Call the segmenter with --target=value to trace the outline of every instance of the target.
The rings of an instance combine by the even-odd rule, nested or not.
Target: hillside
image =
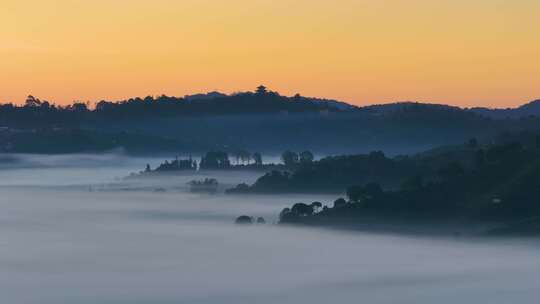
[[[0,151],[41,153],[49,148],[39,146],[40,140],[29,146],[25,138],[53,133],[56,141],[63,142],[55,153],[98,151],[113,148],[151,152],[201,152],[211,150],[233,151],[243,149],[260,151],[267,154],[280,153],[285,150],[310,150],[317,154],[353,154],[381,150],[390,155],[415,153],[433,147],[463,142],[473,136],[482,141],[488,141],[498,134],[540,129],[540,118],[530,117],[519,119],[493,119],[469,110],[443,105],[408,102],[364,107],[356,107],[339,101],[297,96],[287,97],[260,87],[254,92],[246,92],[228,95],[217,92],[191,95],[181,98],[165,96],[137,98],[116,102],[100,101],[93,110],[83,103],[60,107],[30,96],[24,106],[0,105],[0,128],[8,139],[0,143]],[[93,141],[107,144],[76,144],[71,135],[78,132],[92,133],[101,138]],[[129,144],[110,138],[130,136]],[[164,141],[168,144],[153,144]]]
[[[470,111],[484,116],[496,119],[518,119],[530,116],[540,116],[540,100],[535,100],[521,106],[514,108],[499,109],[478,107],[469,109]]]
[[[385,188],[379,176],[371,176],[371,180],[348,186],[342,182],[348,199],[339,198],[332,204],[325,205],[318,202],[311,204],[299,203],[281,212],[281,223],[294,224],[345,226],[354,226],[372,221],[376,217],[378,222],[398,223],[401,225],[406,222],[440,222],[446,220],[464,223],[494,223],[493,233],[538,233],[538,219],[540,215],[540,205],[537,198],[540,194],[540,139],[538,135],[523,142],[518,142],[478,146],[473,142],[463,146],[436,150],[418,155],[409,160],[413,163],[423,168],[423,172],[409,171],[398,188]],[[332,180],[332,171],[321,172],[321,179]],[[380,164],[376,169],[384,175],[392,174]],[[359,176],[364,175],[363,171],[358,171]],[[464,227],[454,227],[459,230]]]

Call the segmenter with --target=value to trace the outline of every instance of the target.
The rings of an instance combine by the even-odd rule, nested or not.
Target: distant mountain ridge
[[[532,116],[540,116],[540,99],[538,99],[525,104],[515,108],[497,109],[481,107],[475,107],[468,110],[479,114],[485,116],[496,119],[504,119],[508,118],[515,119],[523,117]]]
[[[84,103],[76,103],[66,106],[58,106],[29,96],[25,105],[0,104],[0,152],[53,153],[87,151],[100,151],[118,148],[141,153],[172,151],[194,152],[216,150],[251,150],[270,153],[292,149],[300,151],[309,150],[324,154],[358,153],[364,151],[382,150],[390,154],[407,154],[435,146],[460,143],[474,137],[480,140],[488,140],[499,134],[511,132],[515,134],[523,131],[540,132],[540,116],[528,117],[537,114],[539,103],[535,102],[516,109],[494,110],[464,109],[448,105],[407,102],[359,107],[335,100],[304,97],[300,95],[284,96],[260,86],[253,92],[244,92],[227,95],[219,92],[189,95],[182,98],[165,96],[136,98],[120,101],[100,101],[95,108],[90,108]]]
[[[412,101],[401,101],[389,103],[358,106],[338,100],[313,97],[306,97],[299,94],[289,97],[270,90],[261,85],[253,92],[240,92],[232,94],[227,94],[216,91],[205,93],[200,93],[178,97],[162,95],[158,96],[136,97],[119,101],[109,101],[103,100],[97,103],[94,109],[90,109],[86,103],[75,102],[71,105],[59,106],[29,95],[24,106],[18,106],[11,104],[0,104],[0,123],[3,115],[15,116],[22,113],[45,115],[74,116],[78,113],[92,113],[101,115],[122,117],[159,116],[167,117],[181,115],[185,116],[202,115],[268,114],[277,113],[304,113],[327,112],[360,112],[374,116],[393,114],[406,111],[420,111],[426,114],[431,111],[469,112],[493,119],[517,119],[529,116],[540,116],[540,99],[532,101],[515,108],[497,108],[479,107],[465,108],[444,104],[431,103]]]
[[[534,116],[540,117],[540,100],[535,100],[515,108],[492,108],[482,107],[464,108],[443,104],[426,103],[409,101],[399,102],[384,104],[379,104],[360,107],[358,109],[374,115],[379,115],[390,114],[404,111],[413,108],[426,110],[427,111],[432,110],[439,111],[443,110],[450,111],[458,111],[474,113],[488,118],[497,119],[517,119],[525,117]]]
[[[379,104],[364,106],[359,108],[359,109],[368,113],[375,114],[389,114],[414,108],[418,109],[435,110],[463,111],[465,110],[460,107],[442,104],[424,103],[420,102],[406,101],[401,102],[397,102],[385,104]]]
[[[391,114],[413,108],[417,109],[442,111],[446,110],[451,111],[458,111],[471,112],[486,117],[494,119],[517,119],[529,116],[540,116],[540,99],[532,101],[515,108],[495,108],[481,107],[463,108],[456,106],[441,104],[410,101],[401,101],[385,104],[378,104],[363,106],[358,106],[345,102],[332,99],[297,96],[290,98],[295,101],[301,101],[328,108],[341,111],[348,111],[357,110],[374,115],[380,115]],[[184,100],[193,102],[202,101],[210,101],[216,99],[229,97],[232,96],[215,91],[203,94],[185,95]]]
[[[313,97],[305,97],[298,94],[292,97],[292,101],[300,102],[300,101],[312,103],[318,106],[340,110],[348,110],[357,109],[358,107],[349,103],[332,99],[319,98]],[[184,96],[184,100],[189,102],[210,101],[216,99],[221,99],[229,97],[234,97],[235,94],[231,95],[226,94],[216,91],[212,91],[212,92],[189,95]]]

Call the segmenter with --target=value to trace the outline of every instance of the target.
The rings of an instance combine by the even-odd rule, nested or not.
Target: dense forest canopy
[[[117,102],[100,101],[93,108],[86,103],[77,102],[67,106],[60,106],[29,96],[23,106],[8,104],[0,105],[0,152],[52,153],[99,152],[120,148],[130,153],[183,152],[254,150],[266,153],[280,153],[285,150],[309,150],[317,154],[346,154],[382,150],[389,155],[414,153],[436,146],[459,143],[473,136],[483,142],[500,133],[540,129],[540,117],[527,115],[511,118],[495,119],[483,114],[487,109],[464,109],[443,105],[415,103],[410,102],[362,107],[356,107],[339,101],[304,97],[297,95],[290,97],[280,95],[261,86],[254,91],[227,95],[216,92],[187,96],[180,98],[167,96],[136,98]],[[523,107],[536,110],[534,102]],[[535,113],[523,110],[519,113]]]
[[[273,172],[262,177],[251,187],[242,187],[247,193],[274,188],[274,192],[286,192],[295,189],[306,191],[318,191],[325,188],[330,189],[340,183],[347,199],[339,198],[326,204],[320,202],[306,203],[297,203],[282,211],[280,217],[282,223],[321,225],[355,225],[374,218],[400,220],[438,220],[443,219],[464,220],[497,223],[498,229],[525,229],[529,232],[538,231],[540,220],[540,205],[538,201],[540,194],[540,136],[536,134],[518,136],[512,141],[502,140],[496,143],[481,145],[473,139],[463,145],[436,149],[410,157],[383,160],[383,155],[378,156],[381,160],[363,164],[353,157],[346,158],[347,165],[359,167],[348,171],[341,164],[344,158],[329,158],[312,164],[316,169],[301,167],[288,174],[280,174]],[[395,178],[394,173],[387,164],[397,166],[404,161],[408,163],[411,169],[399,168],[400,184],[396,187],[388,187],[383,182],[389,178]],[[275,174],[280,176],[281,184],[275,183]],[[350,176],[336,183],[338,174],[342,177]],[[331,166],[323,165],[322,162],[330,162]],[[305,172],[314,172],[309,175]]]
[[[0,122],[5,126],[16,126],[20,127],[31,126],[62,125],[76,125],[82,122],[89,122],[93,120],[124,119],[132,119],[183,116],[271,113],[339,112],[346,108],[351,110],[355,107],[335,101],[308,98],[297,95],[290,97],[281,96],[279,93],[267,90],[264,86],[260,86],[255,92],[246,92],[229,95],[222,94],[215,92],[182,97],[171,97],[163,95],[157,97],[149,96],[142,98],[138,97],[116,102],[102,100],[95,104],[95,108],[91,108],[89,103],[76,102],[66,106],[59,106],[32,96],[28,96],[24,105],[18,106],[11,104],[0,105]]]
[[[498,109],[478,108],[464,109],[457,107],[445,105],[411,102],[401,102],[360,107],[334,100],[305,97],[298,94],[291,97],[283,96],[260,85],[254,92],[242,92],[228,95],[217,92],[212,92],[205,94],[188,95],[183,97],[157,96],[136,97],[120,101],[99,101],[92,108],[89,102],[84,103],[77,101],[70,105],[62,106],[29,95],[23,105],[19,106],[9,103],[0,105],[0,123],[4,126],[22,127],[54,125],[75,125],[94,120],[121,119],[133,119],[182,116],[213,115],[226,115],[288,113],[318,113],[359,112],[373,116],[395,115],[400,116],[413,113],[420,116],[441,112],[451,115],[463,115],[466,111],[472,118],[476,114],[493,118],[520,118],[540,114],[540,100],[534,101],[514,109]]]

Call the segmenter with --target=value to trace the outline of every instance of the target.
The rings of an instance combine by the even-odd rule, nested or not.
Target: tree
[[[295,203],[291,209],[291,212],[299,216],[308,216],[313,214],[313,210],[312,206],[308,205],[304,203]]]
[[[262,156],[259,152],[255,152],[253,155],[253,160],[254,158],[255,165],[260,166],[263,164]]]
[[[43,109],[49,109],[51,106],[49,102],[45,100],[41,103],[40,108]]]
[[[299,163],[299,158],[298,154],[289,150],[288,150],[284,152],[283,153],[281,157],[281,158],[286,167],[292,167]]]
[[[25,107],[39,107],[41,105],[41,101],[37,98],[31,95],[29,95],[26,100],[25,103]]]
[[[87,104],[80,102],[76,102],[69,106],[68,105],[68,110],[70,110],[76,112],[84,112],[88,111],[88,107]]]
[[[240,163],[241,155],[241,151],[235,151],[237,152],[233,152],[232,155],[235,159],[236,161],[236,165],[239,165]]]
[[[279,218],[280,216],[280,220],[292,211],[291,210],[290,208],[284,208],[280,213]]]
[[[334,201],[334,205],[333,208],[339,208],[343,207],[347,204],[346,200],[342,198],[338,198],[338,199]]]
[[[253,224],[253,218],[249,216],[245,215],[241,215],[243,216],[239,216],[235,221],[236,224],[246,225],[249,224]]]
[[[313,162],[314,158],[314,156],[312,152],[308,151],[304,151],[300,153],[299,157],[300,163],[304,164],[311,163]]]
[[[311,204],[310,205],[314,212],[318,212],[322,207],[322,203],[318,202],[314,202]]]
[[[225,169],[230,167],[230,163],[228,155],[226,152],[216,151],[212,151],[214,152],[207,152],[201,159],[199,166],[202,169]]]
[[[238,156],[244,165],[247,161],[248,165],[251,159],[251,153],[245,150],[242,150],[238,152]]]

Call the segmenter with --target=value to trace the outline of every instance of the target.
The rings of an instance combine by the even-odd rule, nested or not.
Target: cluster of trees
[[[149,96],[142,98],[138,97],[116,102],[103,100],[95,104],[95,108],[91,109],[89,101],[85,103],[77,101],[70,105],[63,106],[54,104],[48,101],[37,98],[31,95],[27,97],[24,105],[20,106],[9,104],[0,105],[0,123],[10,123],[19,125],[58,124],[77,124],[83,121],[110,119],[129,119],[160,116],[167,117],[182,115],[192,115],[254,113],[269,113],[290,112],[294,113],[328,111],[338,112],[342,110],[327,103],[314,102],[310,99],[299,96],[290,97],[282,96],[278,92],[269,91],[261,85],[255,92],[244,92],[231,95],[219,94],[213,94],[206,98],[185,97],[185,98],[162,95],[157,97]]]
[[[307,150],[299,153],[292,151],[288,150],[284,152],[283,152],[281,156],[281,159],[285,166],[292,168],[299,165],[303,165],[312,163],[314,160],[314,156],[312,152]]]
[[[299,153],[292,151],[288,150],[281,153],[281,159],[286,168],[294,168],[300,165],[309,164],[314,161],[314,154],[310,151],[304,151]],[[253,153],[253,154],[248,151],[244,150],[238,150],[240,151],[233,152],[232,155],[236,161],[236,165],[251,165],[253,160],[254,166],[263,166],[263,159],[261,154],[257,152]]]
[[[245,150],[240,150],[231,154],[236,160],[236,164],[231,164],[231,157],[228,152],[220,151],[210,151],[205,153],[200,160],[199,164],[190,157],[187,159],[176,159],[170,162],[166,161],[153,170],[147,165],[143,173],[160,172],[167,172],[189,170],[215,170],[238,169],[262,169],[281,168],[281,165],[269,164],[263,164],[263,157],[259,152],[251,153]],[[307,164],[313,162],[313,154],[308,151],[300,153],[300,158],[296,157],[294,162],[286,162],[286,166],[293,168],[300,164]],[[287,151],[283,153],[283,159],[288,159],[289,155],[299,155],[293,152]]]
[[[58,106],[46,101],[30,96],[24,106],[0,105],[0,126],[3,134],[10,134],[1,150],[15,152],[52,152],[53,148],[47,147],[35,135],[36,145],[24,139],[34,132],[50,131],[62,144],[56,145],[59,152],[80,152],[101,151],[122,147],[129,152],[149,151],[170,152],[182,150],[197,153],[212,150],[228,150],[236,164],[258,163],[256,155],[238,154],[232,153],[231,147],[249,147],[254,150],[275,153],[288,149],[299,151],[304,148],[318,153],[331,154],[355,153],[383,149],[390,154],[415,152],[438,145],[458,143],[471,136],[486,138],[505,131],[514,131],[524,129],[538,129],[540,118],[530,117],[513,120],[499,120],[489,119],[466,110],[452,107],[410,103],[359,108],[350,107],[341,109],[329,102],[321,102],[299,96],[286,97],[259,87],[256,92],[248,92],[231,95],[213,94],[184,98],[166,96],[135,98],[118,102],[102,101],[94,108],[86,103],[77,102],[68,106]],[[102,136],[95,143],[76,138],[70,138],[69,130],[82,130]],[[288,165],[310,159],[308,154],[302,157],[301,153],[291,153],[285,156]],[[117,137],[125,135],[130,137],[129,142],[109,140],[112,136]],[[20,130],[26,130],[29,134],[22,134]]]
[[[46,100],[41,100],[29,94],[23,106],[18,106],[11,103],[4,104],[0,104],[0,125],[12,127],[23,128],[59,126],[67,126],[65,125],[76,126],[82,121],[86,119],[86,115],[89,111],[88,103],[76,102],[72,104],[64,106],[60,105],[56,105]]]
[[[296,204],[291,208],[284,209],[280,215],[280,223],[301,223],[312,224],[354,222],[361,221],[364,216],[374,215],[392,218],[426,219],[441,218],[466,218],[505,222],[521,222],[540,217],[540,136],[524,144],[516,142],[495,145],[481,146],[475,141],[469,141],[466,145],[447,152],[423,157],[423,159],[437,158],[447,162],[436,169],[432,175],[414,174],[403,180],[399,188],[393,189],[385,189],[376,181],[350,186],[346,189],[347,199],[340,198],[330,207],[317,204]],[[465,159],[463,151],[471,152]]]
[[[196,171],[198,167],[196,160],[193,160],[191,156],[186,159],[182,159],[178,157],[171,161],[166,160],[160,164],[154,169],[151,168],[150,164],[147,164],[144,170],[137,173],[132,173],[126,178],[137,178],[137,177],[163,173],[172,173],[182,171]]]
[[[260,225],[266,223],[266,220],[262,217],[258,217],[255,219],[254,217],[245,215],[241,215],[243,216],[239,216],[235,221],[236,224],[243,225],[250,225],[255,223]]]
[[[158,173],[166,173],[182,171],[209,170],[219,170],[254,169],[268,169],[279,165],[268,164],[264,166],[262,156],[259,152],[251,153],[245,150],[241,150],[233,154],[237,160],[236,165],[231,164],[229,153],[222,151],[210,151],[205,153],[201,158],[199,163],[191,157],[184,159],[177,158],[172,161],[166,160],[154,169],[151,168],[150,164],[146,165],[145,169],[137,174],[130,175],[130,177],[134,177],[147,174]]]
[[[236,163],[234,166],[231,162],[229,153],[222,151],[211,151],[206,153],[202,158],[200,162],[200,169],[214,170],[231,169],[261,169],[272,165],[263,165],[263,158],[260,152],[251,153],[245,150],[238,150],[240,151],[233,152],[232,155],[236,161]]]
[[[116,116],[134,115],[136,116],[153,114],[168,115],[187,115],[245,113],[277,113],[285,111],[295,113],[307,112],[330,111],[336,112],[340,111],[337,107],[333,107],[326,103],[314,103],[310,99],[299,96],[290,97],[282,96],[279,93],[267,90],[265,87],[261,86],[254,92],[244,92],[231,95],[216,94],[216,98],[187,99],[162,95],[158,97],[135,98],[119,102],[100,101],[96,106],[95,112],[105,115]]]
[[[205,169],[209,170],[222,169],[227,169],[231,167],[231,164],[228,153],[221,151],[212,151],[207,153],[201,158],[200,165],[201,170]]]
[[[165,162],[161,164],[153,171],[148,163],[144,172],[146,173],[155,172],[168,172],[188,170],[197,170],[197,162],[190,157],[187,159],[180,159],[177,157],[176,159],[170,162],[166,160]]]
[[[236,165],[250,165],[252,161],[257,166],[262,166],[263,164],[263,159],[261,153],[258,152],[252,153],[246,150],[240,150],[238,151],[232,152],[232,155],[236,161]]]
[[[395,187],[406,177],[412,173],[422,173],[430,170],[423,162],[404,157],[398,158],[389,158],[379,151],[367,154],[327,157],[317,161],[313,161],[313,154],[308,151],[300,153],[301,157],[295,157],[295,153],[287,151],[282,156],[286,165],[286,171],[273,170],[260,177],[252,186],[241,184],[227,192],[232,193],[280,193],[303,192],[341,192],[345,186],[364,183],[377,179],[387,187]]]

